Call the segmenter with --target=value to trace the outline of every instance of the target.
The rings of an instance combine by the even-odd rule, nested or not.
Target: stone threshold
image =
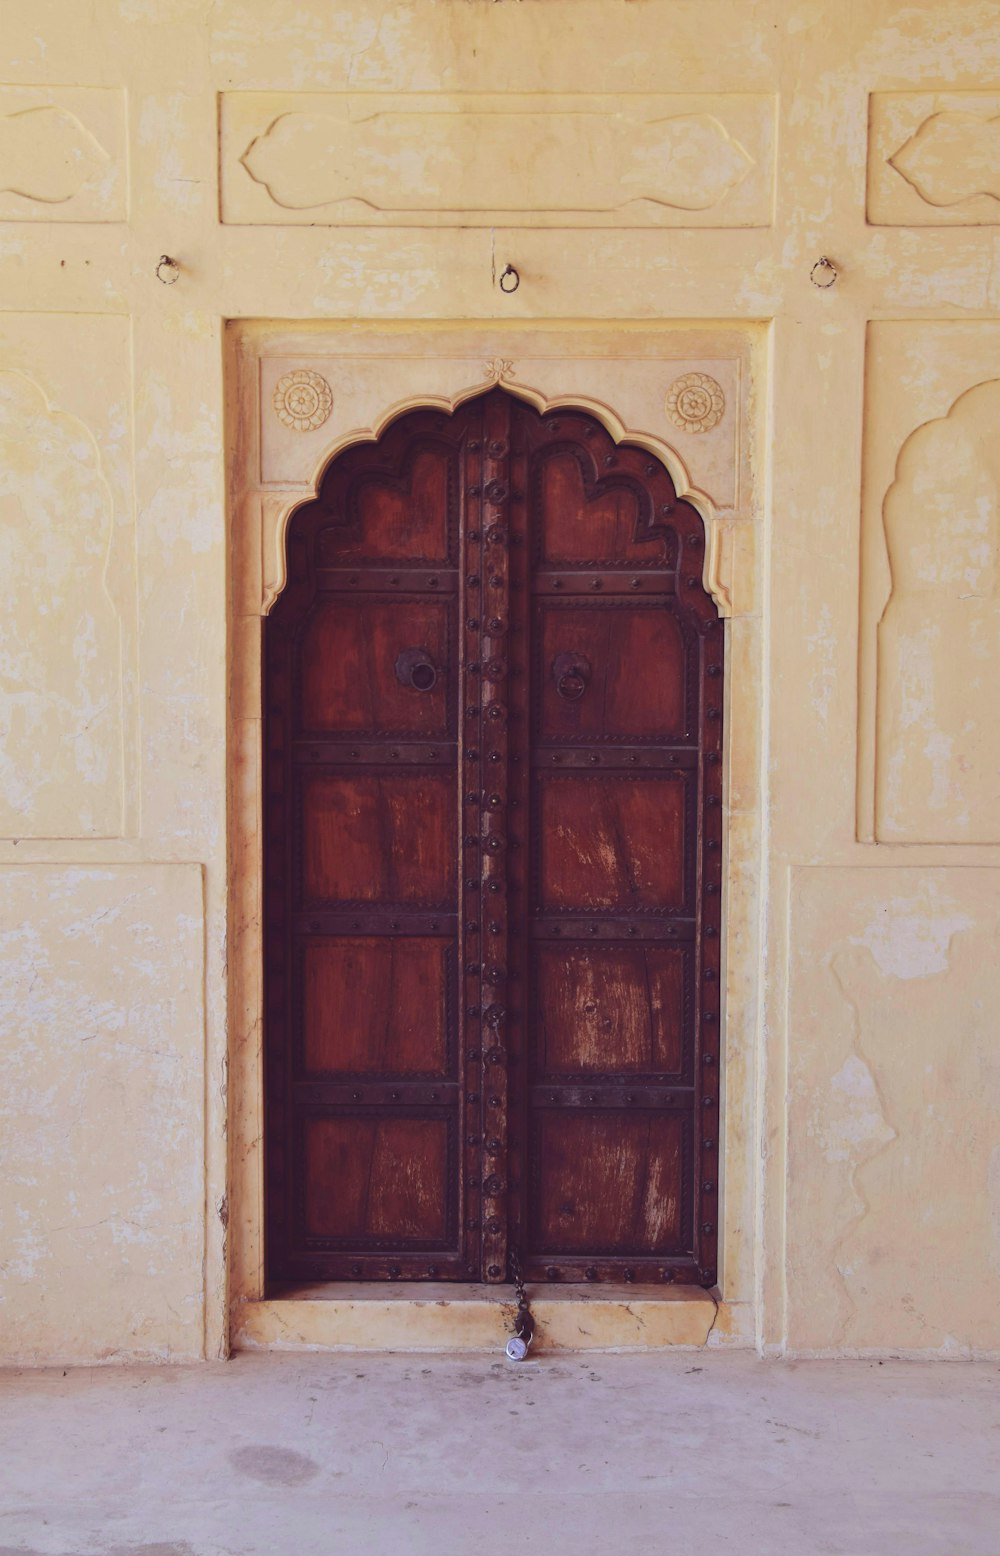
[[[377,1288],[365,1283],[336,1283],[287,1288],[269,1300],[242,1304],[233,1312],[233,1349],[296,1349],[441,1351],[502,1349],[511,1331],[515,1302],[509,1286],[487,1287],[446,1283],[400,1283]],[[721,1318],[723,1332],[730,1329],[726,1307],[715,1294],[695,1286],[656,1287],[631,1285],[584,1286],[568,1285],[527,1291],[537,1328],[532,1353],[591,1349],[636,1350],[674,1346],[697,1347],[705,1346]]]

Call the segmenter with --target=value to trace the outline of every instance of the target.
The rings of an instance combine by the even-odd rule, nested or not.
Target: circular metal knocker
[[[430,692],[435,686],[438,679],[438,671],[426,649],[412,648],[401,652],[395,661],[395,674],[400,684],[420,692]]]
[[[558,694],[567,701],[578,701],[585,693],[591,677],[591,665],[585,656],[572,652],[566,652],[556,656],[551,667]]]

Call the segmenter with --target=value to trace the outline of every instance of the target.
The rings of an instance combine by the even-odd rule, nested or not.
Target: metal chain
[[[511,1244],[509,1250],[509,1266],[511,1279],[517,1301],[517,1309],[514,1320],[514,1331],[505,1348],[508,1358],[517,1361],[524,1360],[533,1337],[534,1323],[525,1289],[519,1250],[515,1244]]]

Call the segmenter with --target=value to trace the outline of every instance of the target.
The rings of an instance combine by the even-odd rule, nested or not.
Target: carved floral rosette
[[[725,396],[718,382],[706,373],[694,372],[680,376],[669,388],[666,403],[667,415],[673,424],[681,430],[692,433],[702,433],[712,430],[721,420],[725,410]]]
[[[274,411],[283,425],[300,432],[314,431],[327,420],[332,410],[333,402],[332,392],[326,379],[312,370],[297,369],[282,376],[276,384],[272,398]]]

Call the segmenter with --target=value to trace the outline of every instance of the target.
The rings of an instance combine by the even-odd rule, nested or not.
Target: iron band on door
[[[499,388],[447,415],[422,411],[400,418],[376,444],[350,450],[329,465],[318,497],[294,514],[288,529],[288,584],[265,624],[265,946],[268,1277],[271,1285],[330,1280],[502,1282],[510,1278],[509,1245],[516,1242],[525,1281],[715,1283],[717,1234],[723,630],[702,583],[703,525],[661,464],[579,412],[541,415]]]

